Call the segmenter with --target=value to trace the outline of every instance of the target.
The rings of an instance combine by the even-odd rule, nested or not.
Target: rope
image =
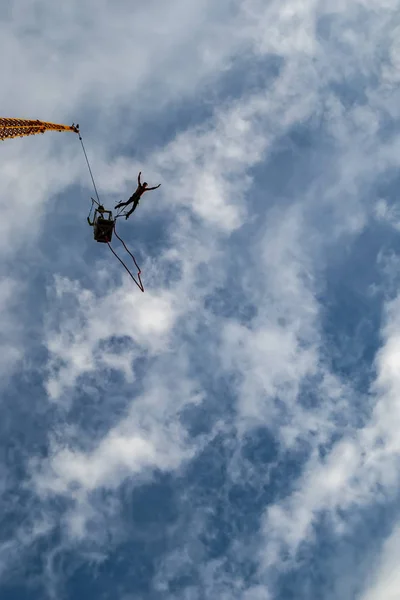
[[[144,288],[140,279],[140,274],[138,273],[140,283],[137,282],[135,278],[122,260],[113,249],[109,242],[108,246],[114,255],[119,261],[125,269],[134,282],[139,288],[142,292],[145,292]]]
[[[91,220],[91,216],[95,203],[97,203],[97,201],[92,198],[91,197],[92,202],[90,210],[88,216],[87,215],[87,220],[90,226],[93,226],[93,222]]]
[[[121,207],[118,211],[115,217],[115,220],[120,217],[123,216],[125,216],[125,212],[124,214],[125,207]]]
[[[83,141],[80,132],[79,134],[79,138],[86,161],[88,168],[92,181],[95,192],[98,202],[98,204],[100,204],[100,200],[98,192],[96,186],[91,167],[88,158]]]
[[[114,224],[114,232],[117,239],[121,242],[124,247],[126,251],[131,257],[134,263],[137,270],[137,274],[138,282],[123,262],[119,257],[114,251],[110,245],[108,244],[111,250],[121,263],[124,267],[140,290],[143,292],[145,291],[141,279],[141,270],[134,256],[127,247],[125,243],[122,239],[118,234],[116,230],[115,223]]]
[[[108,246],[111,251],[114,255],[119,261],[125,269],[134,282],[141,291],[143,292],[145,291],[140,276],[141,272],[139,268],[138,269],[138,276],[139,282],[137,281],[131,272],[122,260],[117,254],[109,243],[108,242]],[[132,254],[127,250],[130,255],[132,256],[135,263],[137,266],[137,264]],[[126,248],[125,244],[124,245]]]

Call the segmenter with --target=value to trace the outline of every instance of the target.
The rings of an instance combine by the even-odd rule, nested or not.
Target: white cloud
[[[9,376],[24,356],[23,339],[23,327],[21,321],[18,317],[19,310],[23,301],[22,297],[25,291],[23,285],[19,282],[9,277],[4,276],[0,278],[0,312],[2,316],[0,324],[0,377]]]
[[[78,283],[63,279],[57,279],[55,293],[59,308],[54,317],[55,322],[62,316],[59,324],[49,323],[46,344],[50,354],[50,376],[47,382],[47,390],[51,399],[57,399],[65,389],[74,386],[79,376],[108,366],[122,370],[131,382],[134,378],[131,365],[134,358],[144,351],[158,353],[168,341],[168,335],[177,317],[177,312],[172,296],[166,292],[147,292],[145,296],[137,291],[130,279],[126,277],[125,286],[99,297],[88,289],[82,289]],[[105,342],[112,337],[129,337],[135,346],[135,351],[130,348],[117,355],[111,349],[104,351],[100,346],[101,342]],[[71,300],[74,308],[66,316],[66,306]],[[53,311],[57,310],[53,303]]]
[[[113,487],[128,476],[132,476],[146,468],[172,468],[174,463],[149,440],[137,434],[125,435],[112,431],[101,442],[94,452],[87,454],[67,449],[62,449],[56,452],[51,462],[51,468],[55,475],[54,479],[39,481],[38,487],[49,488],[52,492],[63,493],[71,493],[75,486],[89,492],[101,487]]]
[[[97,442],[87,437],[90,431],[77,431],[67,427],[61,429],[53,439],[49,458],[44,461],[31,460],[32,485],[42,499],[60,494],[71,501],[70,508],[64,519],[68,534],[73,539],[82,539],[90,533],[87,528],[92,520],[98,518],[104,508],[101,502],[96,502],[93,493],[102,489],[115,490],[126,480],[132,480],[137,485],[152,478],[154,471],[164,472],[177,470],[193,457],[206,443],[207,439],[192,440],[180,422],[181,409],[191,403],[196,406],[201,399],[190,381],[185,382],[183,374],[175,382],[176,370],[172,381],[152,376],[147,382],[147,390],[133,400],[126,414]],[[75,446],[77,436],[79,440],[79,448]],[[90,534],[96,536],[96,531]]]
[[[313,526],[322,514],[330,515],[332,525],[338,533],[347,530],[344,514],[394,497],[399,483],[398,468],[400,461],[400,445],[398,441],[398,432],[400,417],[397,405],[399,379],[398,374],[399,353],[397,341],[398,329],[398,298],[388,306],[388,317],[384,330],[384,342],[376,360],[377,376],[373,387],[374,397],[370,400],[375,406],[364,428],[350,430],[337,442],[323,460],[316,452],[312,453],[292,494],[279,503],[269,507],[265,516],[265,545],[262,552],[262,558],[265,566],[279,564],[281,552],[286,551],[294,559],[302,542],[313,542]],[[379,584],[385,590],[384,573],[389,573],[391,566],[388,554],[384,553],[381,579]],[[370,597],[366,591],[366,598],[375,598],[374,592]],[[387,582],[389,594],[392,586]],[[355,396],[353,391],[348,400]],[[352,410],[350,405],[346,410]]]
[[[368,585],[368,589],[360,598],[360,600],[379,600],[383,598],[390,600],[395,600],[399,597],[400,578],[399,561],[400,535],[400,528],[397,526],[392,533],[389,538],[384,544],[380,558],[376,567],[375,574],[369,578]]]

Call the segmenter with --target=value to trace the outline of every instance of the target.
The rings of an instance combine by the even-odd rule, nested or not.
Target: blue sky
[[[95,243],[86,221],[93,189],[78,139],[74,134],[55,133],[4,142],[0,147],[1,208],[0,241],[0,596],[2,600],[69,600],[73,598],[131,600],[396,600],[400,589],[399,435],[400,417],[400,210],[398,206],[400,138],[399,1],[245,0],[147,2],[72,0],[62,6],[46,0],[20,0],[0,8],[0,45],[2,60],[1,116],[80,124],[102,202],[109,207],[131,195],[139,169],[150,184],[163,183],[160,189],[145,196],[131,220],[120,222],[119,231],[139,260],[146,292],[140,293],[107,248]]]

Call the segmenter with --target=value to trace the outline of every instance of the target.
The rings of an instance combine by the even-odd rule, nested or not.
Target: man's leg
[[[137,202],[138,200],[138,198],[136,192],[125,202],[120,202],[117,206],[116,204],[115,209],[125,206],[126,206],[133,202]]]
[[[128,219],[130,215],[134,212],[139,202],[139,200],[136,200],[134,203],[134,204],[132,208],[126,215],[126,219]]]
[[[130,198],[129,200],[125,202],[121,202],[115,206],[115,209],[117,209],[121,207],[126,206],[131,202]]]

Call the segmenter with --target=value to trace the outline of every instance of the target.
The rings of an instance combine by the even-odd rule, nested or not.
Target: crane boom
[[[10,118],[4,118],[0,117],[0,140],[2,140],[38,134],[42,134],[49,130],[58,131],[70,131],[79,134],[79,125],[66,126],[66,125],[52,123],[35,120],[30,120]]]

